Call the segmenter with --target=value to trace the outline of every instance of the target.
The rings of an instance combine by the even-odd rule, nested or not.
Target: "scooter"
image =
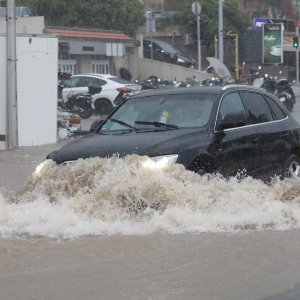
[[[277,88],[275,94],[286,107],[289,111],[292,111],[296,102],[296,98],[294,92],[286,78],[279,78],[276,80]]]
[[[73,113],[77,113],[81,118],[86,119],[90,117],[93,113],[95,109],[93,102],[92,95],[100,93],[102,89],[99,85],[93,84],[92,84],[88,86],[88,92],[83,93],[74,95],[70,97],[65,101],[63,99],[59,99],[58,102],[58,107],[63,110],[65,111],[69,111]]]
[[[253,85],[254,81],[258,78],[259,78],[263,77],[261,75],[261,66],[260,66],[256,69],[252,68],[247,76],[247,78],[248,84]]]
[[[264,75],[264,76],[256,78],[253,82],[253,86],[261,87],[278,98],[284,105],[289,111],[292,111],[296,102],[295,94],[294,93],[287,79],[283,77],[272,77],[267,74]],[[281,76],[282,72],[280,72]]]

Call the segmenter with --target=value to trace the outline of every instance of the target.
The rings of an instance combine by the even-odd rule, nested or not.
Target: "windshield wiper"
[[[178,126],[177,125],[169,124],[164,123],[155,121],[135,121],[135,124],[152,125],[156,127],[160,127],[161,129],[161,127],[169,129],[178,129]]]
[[[113,122],[115,122],[129,128],[134,129],[134,131],[135,131],[138,129],[133,126],[123,121],[112,118],[108,119],[111,120]]]

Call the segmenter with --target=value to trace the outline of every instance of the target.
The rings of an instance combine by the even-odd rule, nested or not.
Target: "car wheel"
[[[110,114],[113,109],[113,106],[110,100],[105,98],[103,98],[95,100],[95,108],[97,112],[101,115],[106,115]]]
[[[78,114],[81,118],[85,119],[89,118],[92,114],[92,109],[89,107],[83,107],[85,108],[81,108],[78,112]]]
[[[206,169],[203,167],[199,167],[196,171],[197,174],[201,176],[207,173]]]
[[[295,155],[291,155],[293,156],[290,156],[285,165],[285,176],[289,178],[295,178],[300,177],[300,161]]]
[[[199,157],[193,162],[190,168],[190,170],[194,171],[196,173],[201,176],[205,174],[210,173],[213,171],[212,165],[212,161],[208,158],[203,157]]]

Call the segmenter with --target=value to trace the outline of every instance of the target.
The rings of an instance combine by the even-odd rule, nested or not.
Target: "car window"
[[[77,83],[76,87],[86,87],[90,84],[92,83],[92,79],[94,78],[84,77],[80,77]]]
[[[100,86],[102,86],[106,84],[107,82],[104,80],[102,80],[98,78],[90,78],[90,83],[92,84],[96,84]]]
[[[153,43],[153,51],[160,52],[162,51],[162,48],[157,44],[153,42],[152,45]]]
[[[285,112],[284,112],[274,100],[267,96],[265,96],[265,98],[267,101],[271,109],[274,116],[274,120],[280,120],[285,118],[286,116]]]
[[[71,77],[67,80],[66,80],[64,84],[66,88],[71,88],[76,87],[78,86],[78,82],[80,78],[81,77],[75,76],[77,77]]]
[[[273,120],[272,113],[268,104],[263,96],[263,95],[254,92],[250,92],[242,91],[240,93],[247,113],[248,121],[249,124],[257,124],[271,121]]]
[[[106,81],[102,80],[98,78],[82,76],[75,76],[77,77],[72,77],[68,80],[65,83],[65,87],[71,88],[78,87],[87,87],[91,84],[96,84],[102,86],[106,84]]]
[[[228,116],[238,114],[243,114],[246,119],[246,116],[245,109],[240,96],[238,92],[233,92],[228,94],[224,96],[220,105],[218,116],[218,122],[220,122],[228,118]]]

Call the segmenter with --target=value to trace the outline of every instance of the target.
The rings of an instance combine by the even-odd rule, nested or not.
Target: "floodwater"
[[[218,175],[200,176],[177,165],[164,170],[149,168],[146,157],[130,156],[123,159],[116,158],[109,159],[91,158],[60,167],[50,160],[39,165],[20,193],[0,189],[0,299],[178,299],[228,299],[232,300],[263,299],[299,287],[300,277],[300,183],[299,179],[275,180],[269,185],[249,177],[225,179]]]
[[[300,179],[290,179],[283,181],[274,179],[272,185],[267,185],[260,181],[252,178],[232,178],[227,180],[219,176],[201,176],[185,170],[180,164],[162,171],[144,166],[147,157],[130,156],[124,159],[115,158],[109,159],[92,158],[63,166],[58,166],[52,161],[48,160],[38,166],[25,188],[20,194],[2,191],[0,195],[0,237],[31,236],[41,236],[65,239],[89,235],[110,235],[114,234],[141,235],[156,233],[181,233],[196,234],[206,232],[228,232],[232,233],[253,230],[284,230],[300,228]]]

